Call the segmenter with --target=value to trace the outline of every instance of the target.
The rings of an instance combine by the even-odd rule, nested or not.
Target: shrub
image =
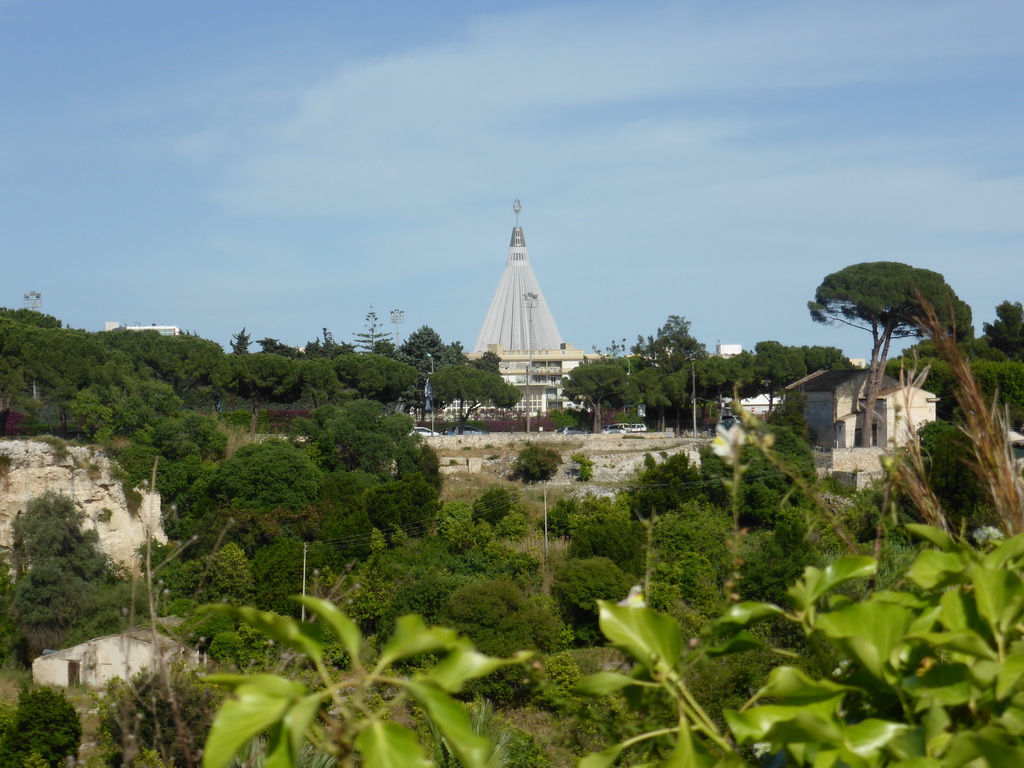
[[[34,689],[23,689],[19,695],[17,712],[0,748],[0,764],[7,766],[21,766],[33,754],[41,758],[44,765],[54,768],[65,765],[67,756],[77,756],[81,735],[81,726],[78,714],[62,693],[52,688],[43,687]]]
[[[132,677],[128,683],[117,677],[108,686],[100,710],[101,730],[108,763],[116,768],[133,764],[141,750],[153,750],[165,764],[186,766],[199,765],[198,750],[205,741],[217,706],[223,697],[217,690],[201,682],[194,671],[182,665],[174,665],[162,676],[144,669]],[[225,616],[226,623],[229,627],[233,622]]]
[[[509,657],[517,651],[527,649],[554,650],[559,634],[559,621],[545,609],[531,603],[514,584],[508,581],[497,580],[471,583],[456,590],[449,599],[448,616],[453,626],[471,637],[483,653]]]
[[[551,448],[541,446],[531,443],[521,450],[514,461],[513,468],[515,476],[526,482],[538,482],[547,480],[554,475],[561,463],[561,458],[558,452]]]
[[[577,464],[577,470],[579,481],[588,481],[593,479],[594,471],[594,466],[593,461],[581,452],[579,452],[571,455],[571,460]]]
[[[616,600],[626,596],[634,582],[633,578],[621,570],[613,561],[606,557],[595,557],[581,560],[569,559],[556,571],[552,588],[553,595],[566,617],[574,626],[577,636],[584,645],[594,644],[600,641],[601,636],[598,628],[597,601],[603,599]]]
[[[473,516],[479,520],[483,520],[493,525],[497,524],[513,510],[519,498],[515,491],[505,488],[492,488],[481,494],[473,504]]]

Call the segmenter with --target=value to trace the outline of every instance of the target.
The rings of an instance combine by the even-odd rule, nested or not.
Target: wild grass
[[[1008,422],[1006,410],[1000,406],[997,396],[988,402],[971,370],[969,359],[957,347],[955,336],[947,333],[933,308],[925,304],[925,314],[918,321],[936,346],[939,356],[948,363],[956,384],[955,392],[962,419],[961,428],[970,440],[971,452],[963,459],[985,488],[1005,534],[1011,536],[1024,532],[1024,483],[1011,447],[1006,439]],[[953,530],[939,500],[928,484],[926,459],[918,442],[912,440],[903,460],[895,462],[891,469],[894,485],[909,496],[926,522],[953,535],[964,535]],[[906,378],[915,385],[923,383],[927,371],[909,373]]]

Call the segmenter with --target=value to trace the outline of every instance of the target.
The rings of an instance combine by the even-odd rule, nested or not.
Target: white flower
[[[768,742],[757,742],[752,745],[752,752],[756,758],[760,759],[771,753],[772,749],[772,745]]]
[[[978,544],[983,544],[1004,539],[1005,535],[1002,531],[992,526],[983,526],[976,529],[972,532],[972,536]]]
[[[738,422],[726,429],[721,423],[717,428],[717,433],[711,445],[712,451],[726,463],[732,465],[738,460],[740,451],[745,441],[745,433]]]
[[[617,603],[617,605],[626,607],[639,608],[647,607],[643,592],[641,585],[634,585],[631,589],[627,597]]]

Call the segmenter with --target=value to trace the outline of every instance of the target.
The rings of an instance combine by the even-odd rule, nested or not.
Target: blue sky
[[[1024,4],[1014,2],[704,2],[618,3],[345,2],[0,0],[0,305],[18,307],[29,289],[43,293],[43,309],[75,327],[99,331],[107,320],[178,325],[225,344],[239,328],[301,346],[326,326],[341,340],[361,331],[371,304],[385,321],[392,308],[404,309],[403,337],[423,324],[471,348],[502,272],[517,198],[533,267],[565,340],[584,349],[655,332],[670,314],[684,315],[701,341],[752,345],[761,340],[842,346],[851,357],[867,355],[868,334],[813,325],[805,307],[824,275],[860,261],[893,260],[939,271],[973,310],[978,331],[1002,300],[1024,301],[1021,262],[1024,224]]]

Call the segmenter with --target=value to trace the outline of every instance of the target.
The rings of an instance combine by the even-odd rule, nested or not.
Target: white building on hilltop
[[[518,387],[524,394],[517,410],[541,413],[562,406],[562,378],[588,358],[583,351],[563,342],[553,317],[530,265],[524,234],[517,220],[521,206],[517,199],[513,207],[516,217],[503,274],[469,359],[477,359],[487,352],[492,352],[501,358],[500,373],[506,381]]]
[[[124,323],[113,321],[107,321],[104,330],[108,332],[113,331],[153,331],[165,336],[178,336],[183,334],[182,330],[176,326],[151,324],[152,325],[134,325],[130,326]]]

